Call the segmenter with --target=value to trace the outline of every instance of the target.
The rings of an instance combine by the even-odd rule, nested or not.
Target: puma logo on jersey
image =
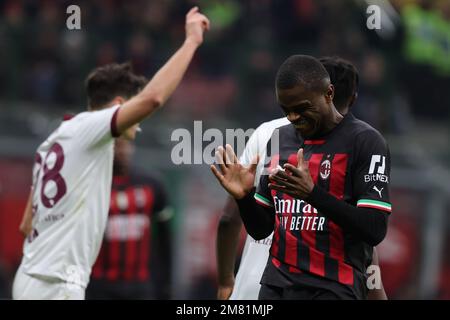
[[[379,189],[375,186],[373,186],[373,188],[379,195],[381,199],[382,197],[382,191],[384,188]]]

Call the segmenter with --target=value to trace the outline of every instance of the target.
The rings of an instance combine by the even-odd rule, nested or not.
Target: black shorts
[[[321,288],[314,288],[305,286],[303,287],[288,287],[284,288],[266,284],[262,284],[260,290],[258,299],[261,300],[339,300],[348,299],[348,297],[341,296],[331,291]]]
[[[261,280],[261,284],[269,287],[268,292],[271,287],[273,293],[268,293],[264,299],[270,299],[271,294],[275,297],[279,296],[279,299],[306,299],[310,300],[317,299],[332,300],[336,299],[343,300],[365,300],[367,295],[367,290],[362,279],[355,277],[355,282],[354,286],[350,286],[342,284],[336,281],[317,276],[306,272],[298,273],[291,273],[283,268],[277,268],[269,260]]]

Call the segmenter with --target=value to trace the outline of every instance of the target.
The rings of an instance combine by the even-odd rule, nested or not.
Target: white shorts
[[[85,300],[85,289],[78,285],[65,282],[61,280],[44,278],[37,276],[32,276],[25,274],[21,268],[19,268],[14,279],[12,294],[14,300]]]

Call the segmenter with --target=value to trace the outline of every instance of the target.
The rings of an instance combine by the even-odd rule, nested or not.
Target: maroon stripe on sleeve
[[[109,238],[108,263],[109,267],[107,271],[107,276],[108,280],[112,281],[117,280],[119,276],[120,266],[120,245],[118,232],[121,232],[116,228],[120,228],[117,223],[113,223],[108,227],[112,228],[108,231],[109,233]],[[117,204],[117,191],[113,190],[111,194],[110,216],[108,218],[112,220],[115,217],[119,215],[119,210]]]
[[[120,109],[120,107],[118,107],[115,111],[111,119],[110,127],[111,129],[111,133],[112,137],[116,138],[120,136],[120,132],[118,132],[117,123],[117,119],[118,113]]]
[[[353,271],[352,267],[344,263],[345,256],[344,239],[343,229],[330,220],[328,225],[330,237],[330,257],[338,261],[338,282],[346,284],[353,285]],[[347,154],[335,154],[332,162],[329,189],[330,194],[341,200],[342,200],[344,196],[345,180],[348,157]]]
[[[151,224],[150,227],[145,231],[144,236],[141,242],[139,253],[138,273],[137,276],[139,280],[144,281],[149,278],[149,263],[150,253],[151,245],[150,247],[151,235]],[[148,213],[150,217],[153,210],[154,202],[155,202],[153,190],[150,187],[146,186],[143,189],[145,197],[145,213]]]
[[[135,272],[137,260],[137,243],[140,239],[134,238],[139,230],[137,230],[136,220],[133,218],[136,218],[136,201],[135,196],[134,187],[130,186],[125,190],[128,202],[128,206],[126,214],[128,219],[127,229],[128,236],[126,241],[125,250],[125,265],[124,276],[125,280],[131,280],[135,276]]]

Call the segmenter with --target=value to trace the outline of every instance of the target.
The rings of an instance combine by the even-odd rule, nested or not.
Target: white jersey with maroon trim
[[[233,291],[230,300],[237,300],[258,299],[260,287],[260,281],[268,259],[270,246],[272,241],[272,235],[262,240],[257,241],[247,234],[247,236],[240,265],[237,275]],[[257,154],[261,157],[256,170],[255,187],[259,184],[260,177],[264,169],[264,157],[267,144],[271,137],[275,129],[290,123],[287,118],[283,117],[262,124],[258,127],[250,138],[243,153],[240,158],[241,163],[248,166]]]
[[[92,266],[98,254],[106,224],[111,192],[113,153],[115,131],[115,120],[119,106],[92,112],[84,112],[62,123],[37,149],[35,164],[33,170],[33,233],[25,240],[21,268],[26,274],[44,279],[56,279],[86,287],[89,281]]]

